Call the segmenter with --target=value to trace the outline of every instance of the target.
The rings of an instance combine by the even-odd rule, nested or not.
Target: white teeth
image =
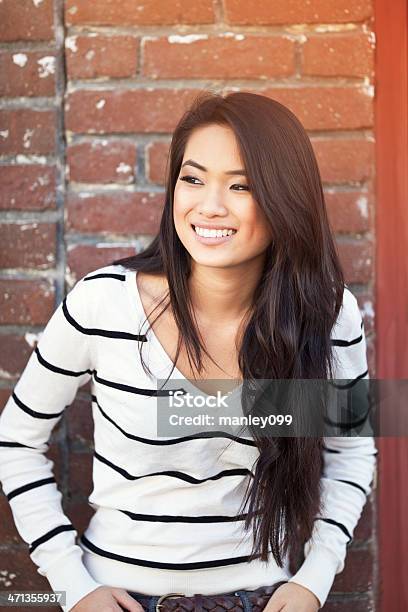
[[[223,237],[231,235],[237,231],[232,229],[214,230],[206,229],[199,227],[195,226],[194,229],[197,234],[204,237]]]

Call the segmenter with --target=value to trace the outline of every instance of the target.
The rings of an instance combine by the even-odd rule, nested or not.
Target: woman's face
[[[174,221],[177,234],[194,261],[202,265],[218,267],[235,266],[251,260],[262,255],[272,240],[271,231],[264,215],[251,194],[234,132],[228,127],[214,124],[196,129],[190,136],[186,146],[180,171],[174,191]],[[205,228],[219,228],[219,230],[236,230],[233,234],[226,237],[205,236],[203,229],[198,236],[193,226]],[[231,171],[239,171],[232,175]]]

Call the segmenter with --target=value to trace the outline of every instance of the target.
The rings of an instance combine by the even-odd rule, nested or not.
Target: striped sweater
[[[270,561],[248,560],[252,542],[251,533],[243,530],[243,515],[238,510],[258,451],[251,437],[229,440],[227,436],[157,437],[157,379],[166,378],[174,364],[148,325],[136,282],[137,273],[114,263],[92,271],[78,281],[49,319],[0,417],[0,481],[7,496],[19,534],[29,546],[30,557],[54,590],[66,591],[64,610],[70,610],[81,598],[102,584],[160,596],[169,592],[213,594],[255,588],[285,579],[310,589],[324,605],[336,574],[342,571],[348,546],[372,485],[377,455],[373,437],[327,437],[324,441],[324,470],[321,481],[325,512],[316,518],[312,538],[304,545],[305,561],[294,575],[290,573],[288,556],[281,569],[270,554]],[[62,497],[53,475],[53,462],[45,456],[51,432],[74,399],[78,388],[91,381],[94,429],[93,486],[88,503],[96,510],[83,534],[79,535],[62,509]],[[361,314],[355,296],[345,286],[342,307],[331,335],[337,362],[335,379],[367,378],[366,342]],[[155,377],[146,375],[140,360],[138,339],[143,342],[143,357]],[[176,367],[170,378],[187,381]]]

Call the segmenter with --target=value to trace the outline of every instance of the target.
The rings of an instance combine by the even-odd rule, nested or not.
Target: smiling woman
[[[223,96],[206,92],[182,115],[171,140],[164,206],[158,234],[143,252],[91,272],[79,281],[54,313],[0,417],[0,476],[22,538],[30,544],[31,557],[54,589],[67,592],[66,610],[81,612],[103,609],[138,611],[162,606],[164,612],[172,606],[251,612],[313,612],[324,605],[336,574],[343,570],[347,547],[371,489],[376,451],[371,437],[265,436],[248,420],[249,438],[220,431],[158,437],[159,400],[173,395],[170,378],[183,393],[193,379],[196,391],[211,392],[222,378],[241,382],[232,392],[248,416],[248,391],[265,379],[347,379],[347,389],[368,376],[364,327],[356,299],[346,286],[327,217],[319,171],[309,138],[293,112],[272,99],[249,92],[238,92]],[[91,380],[95,434],[92,505],[96,511],[77,545],[75,529],[63,513],[51,463],[44,455],[51,431],[79,387]],[[280,413],[297,415],[307,404],[277,406]],[[179,602],[167,602],[176,592]],[[157,317],[150,317],[162,305]]]

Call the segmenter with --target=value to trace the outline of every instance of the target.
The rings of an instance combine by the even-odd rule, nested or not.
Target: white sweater
[[[51,316],[0,417],[0,479],[11,506],[16,526],[23,540],[29,544],[30,557],[54,590],[66,591],[67,600],[63,610],[69,610],[84,596],[102,584],[159,596],[169,592],[214,594],[258,587],[289,579],[310,589],[324,605],[336,573],[343,570],[347,547],[371,489],[377,451],[372,437],[326,437],[322,486],[325,512],[316,519],[313,536],[304,546],[305,562],[292,577],[286,559],[283,569],[278,567],[271,554],[269,563],[246,560],[252,546],[251,534],[242,530],[243,520],[237,513],[258,450],[248,437],[233,441],[227,437],[159,438],[156,431],[157,383],[146,375],[140,362],[138,338],[142,335],[144,360],[159,379],[166,378],[173,363],[154,334],[139,329],[145,317],[136,282],[136,273],[117,264],[99,268],[80,279]],[[79,387],[91,380],[94,424],[93,490],[88,501],[96,511],[81,539],[61,508],[61,494],[52,474],[53,462],[44,455],[52,430],[74,399]],[[361,315],[355,296],[345,287],[342,308],[331,336],[338,359],[335,379],[367,378],[366,343]],[[176,368],[171,378],[187,381]]]

